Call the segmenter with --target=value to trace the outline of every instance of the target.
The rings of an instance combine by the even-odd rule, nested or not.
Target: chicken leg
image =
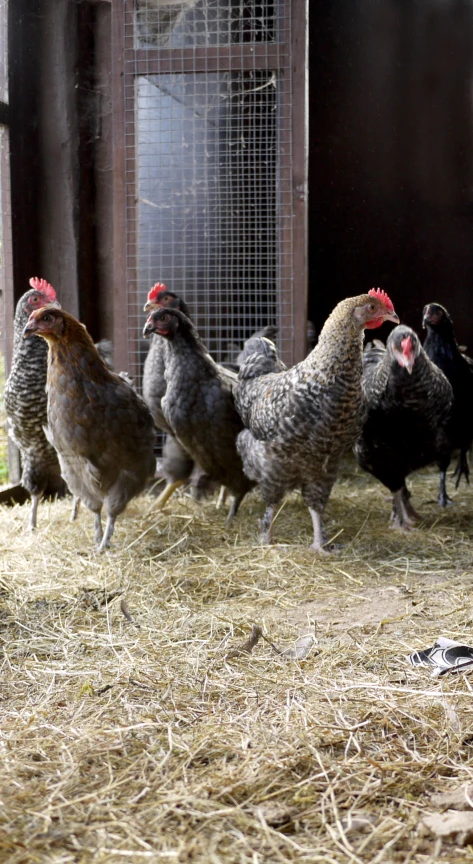
[[[242,501],[245,496],[246,492],[234,497],[226,522],[226,527],[228,527],[237,513],[240,505]]]
[[[95,518],[94,522],[95,526],[95,542],[100,546],[103,538],[103,534],[101,520],[101,512],[99,511],[95,513]]]
[[[73,499],[71,514],[70,518],[70,522],[74,522],[77,518],[80,509],[81,499],[80,497],[74,496]]]
[[[115,517],[109,514],[107,520],[105,531],[102,539],[100,544],[98,548],[98,552],[101,553],[106,549],[110,548],[110,541],[114,531],[115,521]]]
[[[42,497],[42,493],[37,494],[31,494],[32,503],[30,515],[29,526],[29,530],[34,531],[37,526],[37,516],[38,506],[40,501]]]
[[[314,541],[310,548],[315,552],[327,555],[329,554],[329,550],[324,546],[327,542],[327,536],[322,524],[321,515],[315,510],[309,507],[309,511],[312,519],[314,534]]]
[[[452,476],[454,479],[456,477],[455,488],[458,489],[462,476],[464,476],[468,486],[470,483],[469,476],[470,474],[467,453],[467,449],[462,448],[459,456],[458,461]]]
[[[390,520],[392,528],[409,531],[415,522],[421,520],[421,516],[414,508],[410,502],[410,493],[405,485],[393,494],[393,506]]]
[[[272,531],[272,523],[275,509],[277,505],[268,505],[266,508],[265,513],[260,523],[261,532],[260,533],[260,543],[267,546],[273,542]]]

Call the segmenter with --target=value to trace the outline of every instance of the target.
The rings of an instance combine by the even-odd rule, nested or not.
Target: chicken
[[[234,343],[230,342],[227,345],[227,352],[221,365],[225,368],[238,373],[240,365],[243,361],[243,353],[245,349]],[[279,331],[279,328],[275,325],[266,325],[266,326],[255,332],[249,337],[249,339],[260,336],[268,339],[273,342]],[[245,346],[249,340],[247,339],[244,344]]]
[[[48,401],[47,406],[48,434],[58,453],[62,474],[72,492],[95,514],[95,534],[100,552],[109,547],[117,516],[124,511],[129,501],[143,490],[148,479],[154,475],[155,463],[153,452],[155,429],[152,417],[145,403],[126,382],[109,370],[100,357],[85,327],[71,315],[53,306],[47,306],[31,314],[24,330],[25,338],[37,334],[47,341],[49,346],[47,381]],[[102,533],[101,512],[104,504],[107,515],[106,530]]]
[[[236,449],[236,438],[243,425],[234,404],[233,389],[236,383],[236,375],[218,366],[208,353],[191,321],[178,309],[156,309],[149,317],[144,328],[143,335],[159,334],[165,345],[165,369],[166,391],[161,404],[166,421],[185,450],[212,479],[226,487],[235,496],[227,521],[227,525],[236,513],[244,496],[255,484],[244,474],[242,463]]]
[[[166,390],[166,383],[164,375],[165,369],[165,344],[162,339],[157,336],[153,336],[150,343],[150,348],[144,363],[142,384],[143,396],[154,418],[156,425],[163,431],[172,434],[172,430],[166,420],[161,407],[161,402]],[[185,302],[175,294],[167,289],[163,283],[156,283],[148,294],[147,301],[144,306],[144,311],[149,312],[159,308],[177,308],[190,318],[189,310]]]
[[[393,527],[408,529],[418,516],[410,503],[410,495],[405,484],[407,475],[437,460],[442,474],[442,503],[446,504],[445,474],[449,463],[452,447],[448,432],[448,426],[453,399],[452,388],[445,376],[425,353],[415,332],[408,327],[400,325],[391,332],[385,349],[380,343],[366,347],[363,382],[368,404],[368,415],[361,434],[355,446],[355,452],[360,466],[381,481],[393,494],[393,507],[391,517]]]
[[[43,427],[47,421],[46,375],[47,371],[47,347],[43,340],[36,338],[25,342],[22,331],[32,312],[48,304],[57,303],[55,289],[44,280],[35,277],[29,280],[32,288],[21,297],[17,304],[14,321],[14,343],[11,370],[5,385],[5,405],[8,421],[8,434],[20,451],[22,467],[21,483],[31,496],[32,501],[29,524],[30,529],[36,528],[38,504],[43,495],[63,495],[66,491],[56,452],[47,439]]]
[[[143,396],[154,418],[157,427],[166,434],[162,455],[162,473],[168,483],[157,501],[157,509],[163,507],[175,490],[190,481],[193,495],[197,499],[204,497],[210,485],[207,475],[198,466],[194,465],[194,461],[174,437],[172,431],[163,414],[161,403],[166,390],[165,369],[165,342],[158,336],[153,336],[143,370]],[[178,308],[189,318],[189,311],[185,302],[175,294],[167,289],[163,283],[156,283],[150,291],[144,308],[147,312],[160,308]]]
[[[257,355],[250,355],[239,371],[236,403],[247,429],[239,434],[237,445],[247,476],[258,484],[266,506],[261,538],[263,542],[271,542],[273,513],[287,492],[299,488],[311,514],[314,532],[312,550],[323,553],[327,538],[322,523],[322,515],[334,484],[341,456],[355,441],[362,427],[365,407],[361,384],[362,372],[362,346],[364,329],[378,327],[386,320],[398,322],[392,303],[384,291],[372,289],[369,294],[347,299],[338,304],[325,323],[316,346],[304,360],[287,371],[275,371],[260,375],[261,361]]]
[[[287,367],[279,358],[275,344],[270,338],[255,334],[248,339],[244,344],[243,348],[239,355],[239,368],[251,358],[251,364],[247,365],[245,375],[254,378],[273,372],[285,371]]]
[[[471,447],[473,439],[473,361],[461,351],[456,341],[451,317],[444,307],[434,302],[425,306],[423,312],[423,327],[427,329],[427,335],[423,347],[427,355],[443,372],[449,380],[453,390],[454,400],[450,425],[453,446],[460,449],[460,455],[454,474],[457,489],[463,475],[469,484],[468,451]]]

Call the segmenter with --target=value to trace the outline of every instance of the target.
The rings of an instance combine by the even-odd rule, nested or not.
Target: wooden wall
[[[85,323],[94,338],[112,335],[112,310],[110,300],[113,296],[111,223],[112,165],[110,55],[111,25],[110,2],[71,2],[67,0],[15,0],[15,13],[10,20],[10,113],[14,288],[16,300],[23,294],[32,275],[43,276],[56,288],[61,305]]]

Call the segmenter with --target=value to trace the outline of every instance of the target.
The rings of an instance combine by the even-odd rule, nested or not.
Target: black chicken
[[[467,453],[471,447],[473,439],[473,361],[461,352],[455,338],[453,323],[448,311],[440,304],[432,303],[425,306],[423,312],[423,327],[427,329],[427,335],[423,346],[427,355],[443,372],[452,386],[454,398],[450,428],[453,446],[461,450],[454,474],[457,489],[463,475],[469,484],[469,470]]]
[[[218,366],[208,353],[191,321],[180,310],[168,308],[155,310],[149,317],[142,334],[146,337],[154,333],[162,337],[165,347],[166,391],[161,403],[163,414],[177,439],[191,456],[212,479],[226,487],[235,496],[228,518],[229,523],[236,513],[244,496],[254,485],[244,474],[241,460],[236,449],[236,437],[244,427],[234,403],[233,390],[237,379],[233,373]]]
[[[385,347],[379,342],[367,344],[364,354],[363,385],[368,405],[368,414],[362,432],[355,445],[355,452],[360,466],[381,481],[393,494],[393,508],[391,518],[394,527],[408,528],[418,516],[410,502],[410,495],[405,484],[406,478],[411,472],[436,461],[441,469],[441,504],[446,505],[445,475],[450,459],[452,447],[448,427],[453,399],[452,388],[444,375],[425,353],[415,332],[408,327],[401,325],[393,329]]]

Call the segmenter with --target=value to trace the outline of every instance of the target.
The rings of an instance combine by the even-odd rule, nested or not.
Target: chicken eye
[[[164,323],[168,323],[170,319],[168,314],[165,314],[161,317],[161,321]]]
[[[374,303],[370,303],[370,306],[369,304],[370,311],[375,311],[376,307]]]
[[[45,323],[49,323],[53,321],[53,316],[49,314],[44,314],[42,318],[42,319]]]

